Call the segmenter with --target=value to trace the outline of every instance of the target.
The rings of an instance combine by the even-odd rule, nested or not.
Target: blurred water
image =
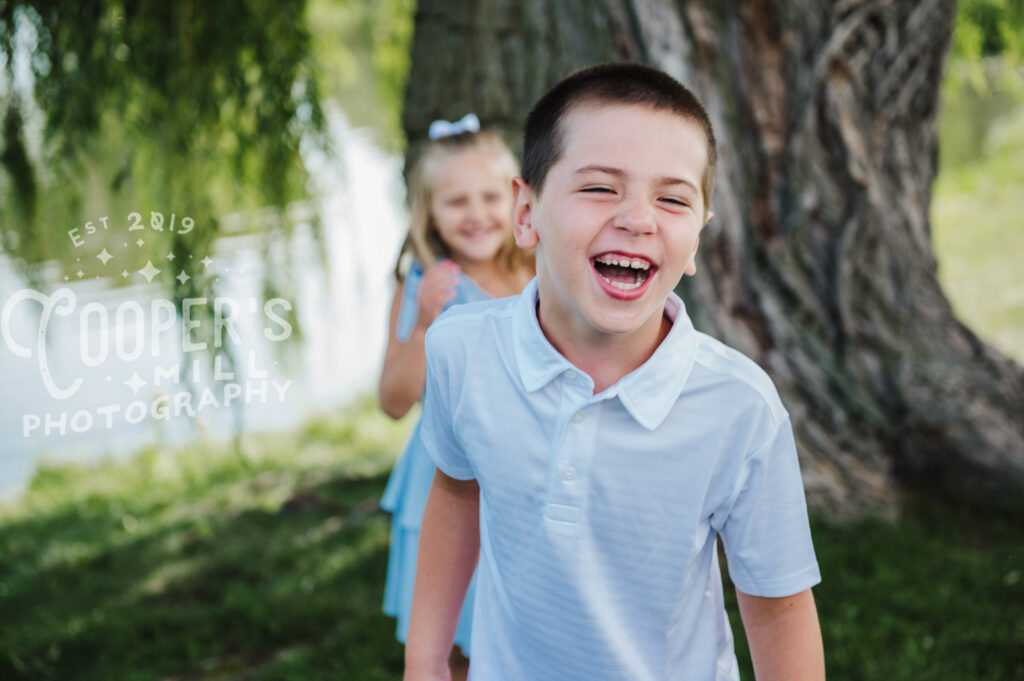
[[[289,243],[273,246],[271,264],[266,264],[264,235],[241,234],[219,237],[209,254],[192,254],[197,262],[207,255],[218,278],[215,294],[239,308],[234,328],[241,343],[232,346],[237,366],[221,365],[235,376],[218,384],[212,376],[205,352],[182,353],[181,321],[163,330],[153,322],[153,300],[168,297],[166,291],[132,273],[133,286],[116,287],[111,279],[76,280],[71,263],[48,263],[44,269],[45,295],[66,287],[74,293],[77,308],[70,316],[52,315],[46,335],[49,372],[57,388],[66,389],[79,379],[81,385],[72,397],[58,400],[45,388],[36,345],[41,304],[25,300],[11,307],[10,331],[14,341],[32,352],[32,358],[21,358],[0,340],[0,498],[11,498],[24,488],[41,460],[88,462],[107,456],[126,456],[149,444],[182,444],[200,437],[228,438],[237,418],[250,430],[285,428],[299,423],[314,412],[332,409],[373,386],[385,343],[387,313],[392,291],[389,274],[405,226],[401,205],[401,158],[380,152],[365,134],[348,129],[340,115],[333,115],[330,128],[341,157],[332,159],[313,150],[305,151],[324,229],[325,271],[310,221],[312,204],[290,206],[288,212],[294,227]],[[268,340],[263,331],[280,332],[284,328],[263,310],[263,280],[265,267],[287,267],[295,286],[284,297],[296,310],[301,332],[284,341]],[[25,286],[6,260],[0,259],[0,305]],[[103,340],[98,306],[83,323],[82,308],[95,302],[108,314],[108,356],[99,363],[82,361],[100,352]],[[226,216],[224,223],[252,223],[258,216]],[[116,356],[114,339],[120,335],[129,361]],[[187,396],[195,359],[198,381]],[[133,358],[141,323],[141,355]],[[225,394],[224,384],[235,384],[238,395]],[[176,366],[183,382],[171,382]],[[154,267],[172,267],[174,263],[154,262]]]

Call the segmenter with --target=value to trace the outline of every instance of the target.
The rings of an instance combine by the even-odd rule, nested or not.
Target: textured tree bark
[[[431,120],[476,111],[485,125],[501,128],[515,144],[527,109],[550,84],[578,67],[610,59],[638,60],[666,70],[699,94],[715,124],[721,160],[712,208],[716,214],[702,238],[699,272],[681,291],[698,326],[751,356],[772,374],[794,419],[809,499],[816,506],[843,516],[868,508],[890,510],[905,488],[928,486],[948,494],[1015,502],[1024,486],[1024,369],[985,344],[956,320],[937,281],[928,214],[937,156],[936,122],[941,74],[952,31],[954,0],[738,0],[726,3],[685,0],[420,0],[403,121],[415,154]]]

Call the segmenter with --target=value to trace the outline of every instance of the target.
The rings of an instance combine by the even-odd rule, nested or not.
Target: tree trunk
[[[1024,371],[957,322],[937,281],[928,214],[937,156],[936,123],[940,80],[955,11],[953,0],[840,0],[826,8],[816,0],[743,0],[732,2],[645,0],[420,0],[403,122],[414,154],[432,120],[475,111],[486,125],[502,129],[514,143],[529,107],[548,86],[578,67],[612,58],[641,61],[666,70],[696,92],[709,111],[719,140],[720,163],[711,223],[702,238],[698,273],[681,291],[698,326],[751,356],[772,374],[795,424],[809,500],[819,508],[845,515],[868,507],[891,509],[902,489],[923,485],[974,498],[1013,500],[1024,486]]]

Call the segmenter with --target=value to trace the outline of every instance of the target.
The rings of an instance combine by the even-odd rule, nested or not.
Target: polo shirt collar
[[[595,397],[604,398],[618,397],[632,417],[647,430],[654,430],[662,423],[680,395],[694,363],[699,343],[699,335],[695,330],[686,312],[684,302],[674,293],[670,293],[665,305],[665,314],[673,323],[670,332],[646,362]],[[517,367],[525,389],[529,392],[539,390],[567,370],[580,371],[552,346],[541,330],[536,312],[538,297],[537,279],[533,278],[516,302],[513,329],[513,343]]]

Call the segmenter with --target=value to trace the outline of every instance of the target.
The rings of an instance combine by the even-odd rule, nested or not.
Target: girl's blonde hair
[[[449,249],[441,238],[431,215],[432,191],[438,172],[444,163],[455,155],[469,151],[480,151],[490,154],[510,184],[520,171],[518,161],[500,136],[489,131],[463,133],[430,141],[419,157],[410,175],[409,194],[411,221],[408,234],[402,246],[395,269],[395,277],[402,282],[413,258],[425,269],[442,259],[450,257]],[[517,273],[533,266],[533,254],[518,247],[515,243],[513,233],[510,229],[496,256],[499,268],[506,273]]]

